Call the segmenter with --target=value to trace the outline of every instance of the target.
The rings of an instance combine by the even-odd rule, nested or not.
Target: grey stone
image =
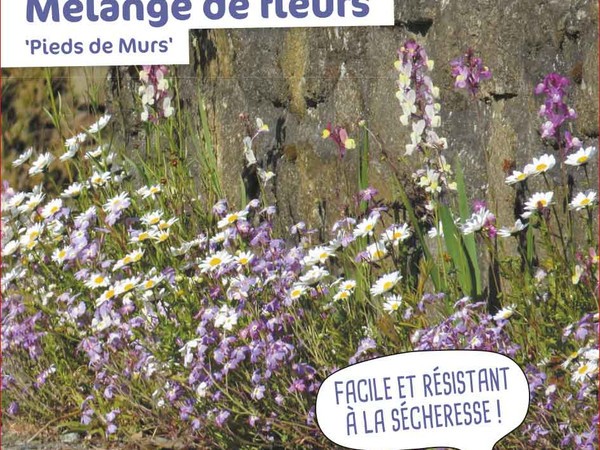
[[[225,193],[236,205],[244,162],[242,143],[244,128],[237,115],[242,112],[261,118],[271,127],[271,133],[258,140],[255,152],[261,166],[277,174],[268,198],[278,206],[281,228],[304,219],[314,226],[326,228],[336,220],[342,207],[351,202],[357,188],[358,154],[352,150],[340,161],[335,145],[319,136],[329,121],[347,128],[351,136],[358,136],[358,119],[365,119],[392,159],[402,158],[409,131],[399,124],[400,108],[394,95],[396,74],[393,65],[398,47],[409,37],[423,44],[436,63],[432,76],[442,92],[442,135],[449,139],[448,160],[459,159],[467,176],[470,198],[487,198],[504,226],[514,219],[515,190],[505,185],[502,164],[513,159],[520,168],[534,156],[553,151],[542,144],[537,131],[541,122],[536,112],[543,100],[533,94],[534,86],[553,70],[572,79],[569,101],[580,114],[573,130],[588,146],[598,141],[598,71],[597,2],[589,0],[531,1],[513,0],[397,0],[394,27],[191,31],[191,65],[175,67],[184,110],[197,111],[198,88],[205,100]],[[136,81],[132,69],[112,69],[111,78],[114,95],[111,110],[121,116],[131,147],[144,149],[135,109]],[[484,83],[477,101],[453,89],[449,63],[471,46],[492,70],[493,79]],[[394,177],[378,146],[371,145],[369,178],[388,200],[394,197]],[[400,181],[407,184],[416,162],[406,159]],[[592,163],[591,172],[596,175],[596,165]]]

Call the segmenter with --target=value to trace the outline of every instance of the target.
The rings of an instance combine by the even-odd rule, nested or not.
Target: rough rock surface
[[[395,5],[394,27],[245,30],[192,31],[192,64],[176,68],[184,108],[197,109],[198,87],[203,93],[212,127],[218,162],[228,198],[237,199],[244,160],[241,143],[245,129],[237,116],[243,111],[262,119],[271,126],[271,133],[257,141],[255,151],[261,167],[274,171],[277,176],[271,194],[280,212],[282,226],[303,219],[318,227],[330,224],[338,217],[340,207],[350,201],[356,190],[357,152],[351,152],[340,162],[335,146],[319,136],[328,121],[345,126],[353,136],[358,134],[357,120],[364,119],[394,159],[403,155],[409,132],[399,124],[399,105],[394,95],[396,74],[393,67],[397,49],[406,38],[417,38],[437,64],[432,76],[442,92],[442,135],[449,138],[449,159],[459,158],[466,172],[472,197],[485,197],[507,222],[513,218],[514,189],[504,185],[503,161],[513,159],[520,168],[534,155],[547,151],[539,139],[537,110],[542,101],[532,91],[544,75],[554,70],[571,78],[570,100],[580,115],[574,130],[589,146],[598,137],[598,42],[597,31],[598,3],[590,0],[546,1],[496,0],[398,0]],[[473,47],[493,71],[493,79],[485,83],[478,101],[452,89],[449,62],[469,47]],[[369,179],[386,197],[392,197],[392,174],[377,145],[371,145]],[[135,129],[132,93],[122,89],[115,92],[113,110],[124,113],[129,130]],[[112,72],[112,82],[118,81],[122,88],[135,77],[131,70],[121,69]]]

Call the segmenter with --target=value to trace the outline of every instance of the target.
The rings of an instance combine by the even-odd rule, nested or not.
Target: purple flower
[[[15,401],[12,401],[7,409],[7,412],[8,414],[13,416],[18,415],[18,414],[20,410],[19,404]]]
[[[575,119],[577,115],[574,109],[569,107],[564,100],[567,94],[566,90],[569,85],[569,80],[556,73],[550,73],[545,77],[543,81],[536,86],[535,91],[535,95],[545,95],[545,103],[540,107],[539,114],[545,120],[540,128],[540,134],[543,139],[555,139],[563,149],[563,157],[565,156],[565,152],[577,145],[578,140],[574,142],[570,134],[562,133],[561,127],[566,121]]]
[[[464,55],[454,60],[450,63],[452,68],[452,75],[455,80],[455,87],[458,89],[466,89],[474,96],[477,94],[482,80],[486,80],[491,78],[491,73],[488,67],[483,65],[483,63],[481,59],[474,56],[474,52],[473,49],[469,48]]]
[[[215,418],[215,422],[218,427],[221,428],[225,423],[231,414],[229,411],[225,410],[221,410],[219,413]]]

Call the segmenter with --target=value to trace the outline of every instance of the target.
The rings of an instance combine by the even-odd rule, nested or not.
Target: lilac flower
[[[19,405],[16,401],[12,401],[8,407],[7,409],[7,413],[12,416],[15,416],[19,414],[20,409]]]
[[[225,423],[230,416],[232,414],[228,411],[226,410],[222,410],[216,415],[215,420],[215,422],[217,426],[217,427],[222,428]]]
[[[363,356],[371,350],[376,349],[377,346],[375,341],[370,337],[366,337],[361,340],[356,352],[349,360],[349,364],[354,364],[365,359]]]

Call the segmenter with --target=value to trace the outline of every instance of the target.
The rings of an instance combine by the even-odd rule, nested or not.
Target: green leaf
[[[408,214],[410,222],[421,244],[426,261],[431,261],[433,260],[426,241],[424,237],[421,225],[415,214],[409,199],[400,183],[398,183],[398,193],[403,204]],[[430,275],[437,291],[444,291],[446,288],[444,281],[440,275],[438,267],[432,264]]]
[[[474,291],[474,284],[472,281],[472,276],[466,254],[461,243],[461,235],[452,218],[450,211],[448,207],[441,205],[439,210],[444,236],[444,241],[448,252],[455,266],[458,276],[459,284],[464,294],[473,296]]]
[[[474,234],[470,234],[462,237],[465,249],[469,259],[469,266],[470,266],[475,279],[475,292],[478,297],[482,294],[482,288],[481,271],[478,263],[477,248]],[[465,186],[464,174],[459,160],[455,162],[457,189],[458,193],[459,211],[461,220],[464,222],[470,217],[470,209],[468,203]]]

